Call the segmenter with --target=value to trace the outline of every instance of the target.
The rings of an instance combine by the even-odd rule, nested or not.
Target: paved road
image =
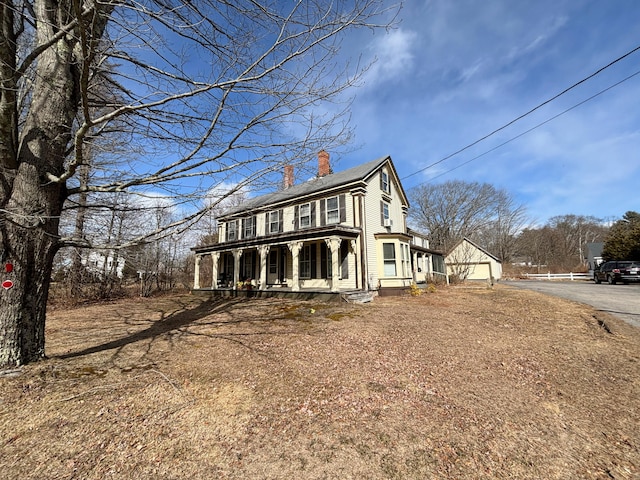
[[[610,285],[606,284],[597,285],[589,281],[540,281],[524,280],[522,281],[503,281],[502,283],[520,288],[524,288],[586,304],[596,307],[598,310],[609,313],[635,326],[640,328],[640,283]]]

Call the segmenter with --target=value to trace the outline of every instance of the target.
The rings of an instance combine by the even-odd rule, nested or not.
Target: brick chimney
[[[325,150],[321,150],[318,154],[318,177],[323,177],[330,174],[331,172],[330,164],[329,159],[329,154]]]
[[[283,185],[284,189],[287,189],[293,186],[294,182],[294,169],[293,165],[285,165],[284,168],[284,176]]]

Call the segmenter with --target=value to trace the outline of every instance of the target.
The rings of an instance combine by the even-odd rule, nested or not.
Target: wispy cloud
[[[424,181],[440,182],[451,179],[487,182],[508,190],[527,206],[531,216],[543,220],[553,215],[578,214],[611,217],[639,207],[624,187],[600,195],[605,179],[632,184],[640,183],[640,75],[525,135],[517,136],[628,76],[637,69],[639,53],[472,148],[423,172],[415,173],[511,121],[637,45],[638,39],[632,35],[640,21],[640,11],[633,0],[620,0],[614,3],[591,1],[579,2],[548,0],[530,2],[455,0],[435,0],[405,4],[401,28],[376,39],[363,49],[379,59],[367,76],[366,88],[359,90],[352,111],[358,142],[364,148],[350,160],[355,164],[390,153],[407,188]]]

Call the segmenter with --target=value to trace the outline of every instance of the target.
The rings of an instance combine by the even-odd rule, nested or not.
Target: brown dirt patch
[[[318,479],[468,478],[485,479],[631,479],[640,476],[640,334],[638,330],[589,307],[531,292],[502,286],[492,289],[445,288],[418,297],[380,298],[367,305],[332,305],[271,299],[211,301],[187,295],[115,303],[52,312],[48,322],[48,360],[23,368],[18,377],[0,376],[0,471],[5,479],[205,478]]]

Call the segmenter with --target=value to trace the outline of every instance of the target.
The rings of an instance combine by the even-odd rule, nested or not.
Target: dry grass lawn
[[[212,300],[186,295],[123,301],[71,310],[53,310],[47,322],[49,360],[23,368],[17,376],[0,376],[0,476],[5,479],[487,479],[627,479],[640,478],[640,331],[591,308],[532,292],[500,286],[493,289],[445,288],[418,297],[380,298],[368,305],[331,305],[275,299]]]

